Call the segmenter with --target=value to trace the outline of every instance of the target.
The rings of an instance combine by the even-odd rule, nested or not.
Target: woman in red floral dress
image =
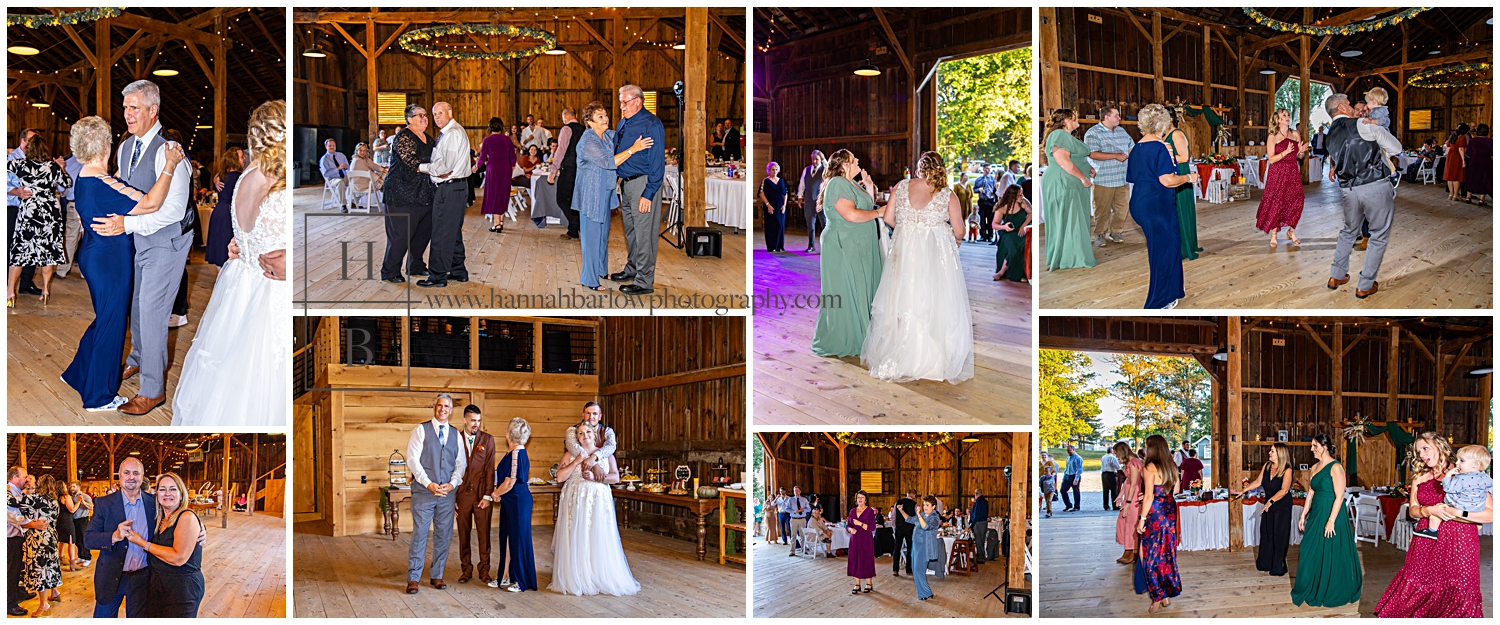
[[[1301,245],[1294,231],[1304,209],[1304,195],[1298,163],[1300,155],[1309,149],[1308,145],[1301,142],[1299,132],[1289,128],[1290,118],[1287,109],[1277,109],[1273,119],[1275,128],[1267,142],[1268,165],[1265,180],[1265,189],[1256,216],[1256,229],[1270,234],[1269,248],[1276,249],[1279,229],[1286,226],[1288,241],[1293,245]]]
[[[1479,524],[1445,521],[1437,539],[1412,538],[1405,562],[1379,600],[1374,613],[1380,618],[1483,618],[1483,597],[1481,589]],[[1417,529],[1426,528],[1428,515],[1433,515],[1448,521],[1463,518],[1458,510],[1444,504],[1441,477],[1452,465],[1453,454],[1448,442],[1434,431],[1419,436],[1415,442],[1417,454],[1428,470],[1414,476],[1412,486],[1413,503],[1408,506],[1408,516],[1418,519]],[[1483,512],[1467,513],[1467,520],[1477,523],[1493,522],[1493,503],[1488,501]]]
[[[1148,592],[1152,602],[1148,612],[1154,613],[1170,605],[1170,599],[1181,594],[1182,585],[1177,562],[1177,547],[1179,540],[1178,516],[1175,495],[1178,490],[1178,471],[1164,437],[1152,434],[1146,441],[1144,489],[1154,495],[1141,503],[1141,511],[1136,530],[1140,534],[1137,578],[1143,578],[1144,584],[1137,583],[1137,593]]]

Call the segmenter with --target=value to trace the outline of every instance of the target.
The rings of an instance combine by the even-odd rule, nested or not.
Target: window
[[[643,107],[654,115],[658,114],[657,113],[658,94],[654,91],[647,91],[643,93]]]
[[[377,94],[377,102],[378,124],[405,125],[406,121],[404,114],[407,103],[407,93],[382,92]]]
[[[883,482],[884,473],[880,471],[861,471],[859,477],[860,489],[865,491],[869,495],[875,495],[884,493]]]

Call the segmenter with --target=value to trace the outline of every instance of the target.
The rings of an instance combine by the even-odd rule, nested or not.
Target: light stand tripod
[[[683,124],[685,112],[685,103],[683,98],[684,84],[681,80],[674,83],[674,93],[677,105],[677,122],[679,134],[679,160],[676,186],[671,198],[666,204],[666,215],[665,224],[658,236],[674,248],[679,249],[684,248],[683,233],[683,195],[682,174],[685,157],[685,141],[683,133]]]

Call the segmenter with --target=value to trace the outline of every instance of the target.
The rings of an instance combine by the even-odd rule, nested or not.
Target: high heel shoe
[[[7,308],[15,308],[15,297],[10,295],[7,299]]]
[[[40,302],[44,307],[48,304],[50,296],[50,292],[46,292],[44,291],[40,297]]]

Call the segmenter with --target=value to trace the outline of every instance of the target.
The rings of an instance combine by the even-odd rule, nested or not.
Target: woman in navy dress
[[[101,236],[89,228],[82,228],[82,239],[76,255],[78,265],[87,268],[85,276],[96,318],[85,331],[74,359],[62,375],[62,379],[80,394],[84,409],[91,411],[115,410],[127,400],[118,396],[121,369],[120,362],[131,308],[134,260],[133,238],[129,236]],[[90,116],[74,124],[71,131],[71,148],[82,164],[75,190],[76,205],[81,223],[91,224],[95,218],[124,214],[145,214],[155,212],[165,200],[172,176],[161,175],[149,193],[143,194],[107,174],[111,144],[110,124],[97,116]],[[170,172],[185,156],[177,144],[167,144],[165,171]]]
[[[508,552],[510,564],[504,577],[509,582],[505,589],[512,592],[537,589],[531,525],[533,501],[529,488],[529,458],[524,446],[531,434],[528,422],[520,417],[510,422],[506,437],[508,450],[497,466],[495,480],[498,485],[492,496],[500,501],[500,549],[499,562],[504,565]]]
[[[1138,118],[1139,128],[1143,135],[1127,162],[1127,182],[1134,184],[1129,201],[1131,216],[1142,228],[1147,243],[1150,272],[1150,284],[1144,309],[1172,309],[1185,294],[1181,251],[1181,233],[1179,225],[1175,187],[1195,182],[1197,173],[1178,175],[1176,164],[1163,139],[1172,129],[1170,117],[1164,106],[1152,104],[1141,108]]]
[[[228,259],[228,246],[233,236],[233,227],[231,223],[231,205],[235,187],[244,168],[244,151],[236,147],[230,147],[219,163],[219,171],[216,178],[223,186],[217,190],[218,198],[210,217],[204,252],[204,260],[221,268]]]
[[[780,167],[775,161],[767,164],[767,176],[762,182],[759,194],[765,220],[764,236],[767,252],[784,252],[784,242],[786,223],[786,200],[788,193],[788,188],[785,180],[779,177]]]

